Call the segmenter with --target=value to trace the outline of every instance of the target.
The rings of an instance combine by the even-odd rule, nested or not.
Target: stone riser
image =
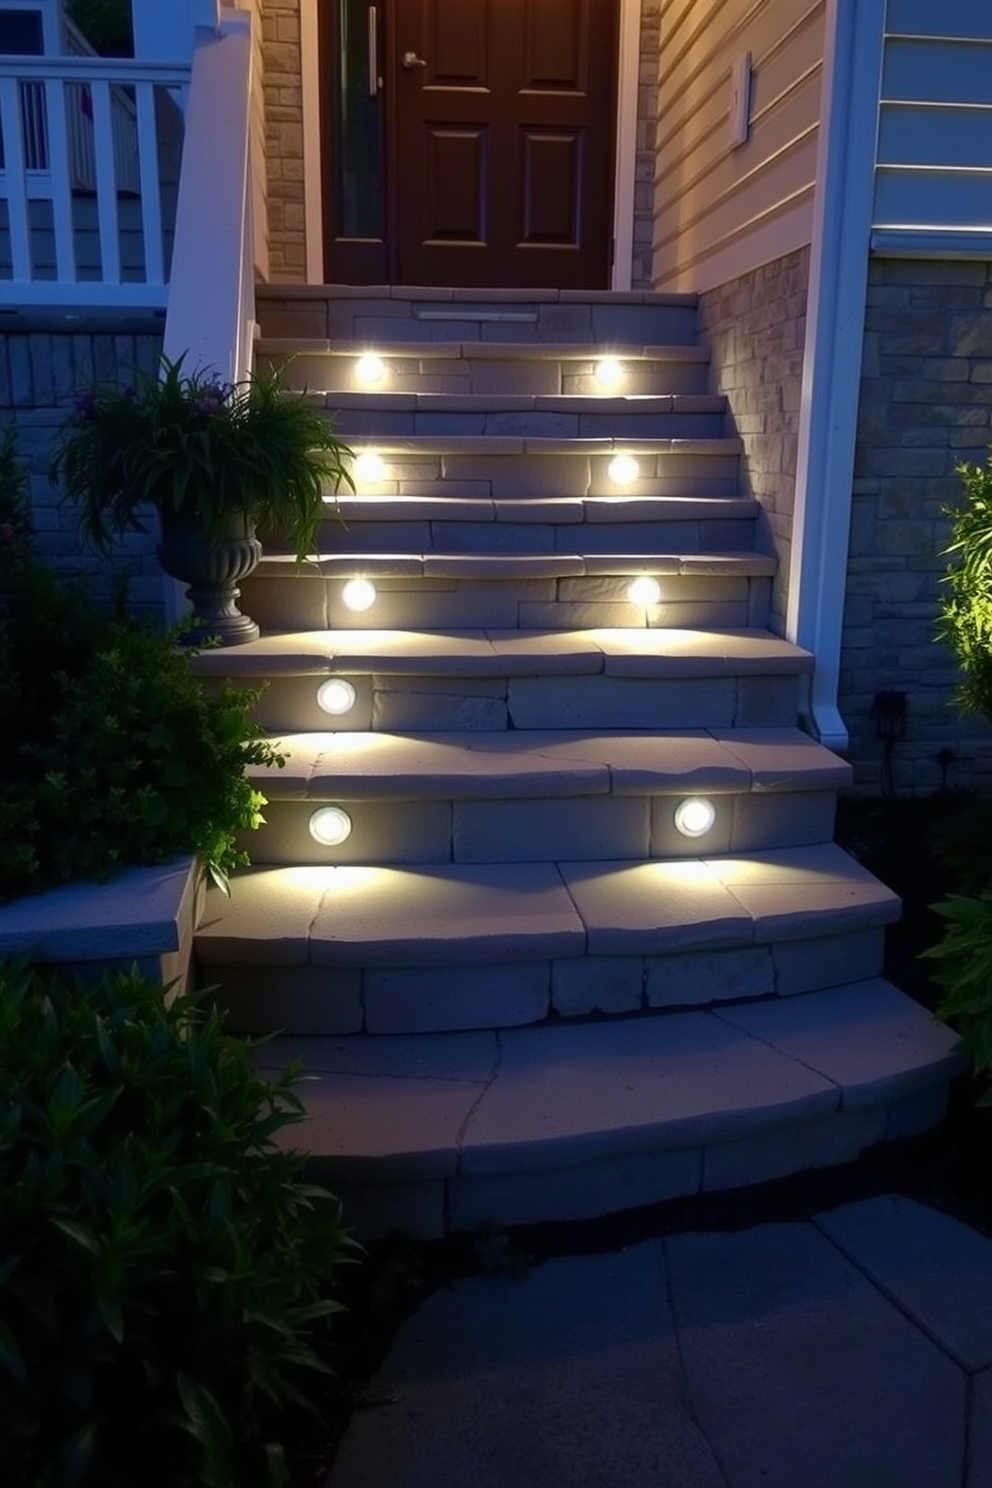
[[[231,1031],[268,1034],[276,1022],[281,1031],[305,1036],[384,1035],[527,1026],[553,1018],[614,1017],[653,1013],[660,1017],[683,1009],[805,994],[879,973],[884,956],[884,929],[870,926],[847,933],[724,949],[717,948],[657,955],[588,956],[501,964],[496,960],[449,966],[344,967],[308,965],[279,968],[211,960],[200,965],[200,984],[219,988],[217,1003],[227,1008]]]
[[[318,685],[329,675],[347,676],[356,688],[358,702],[346,719],[335,719],[335,729],[428,732],[570,729],[713,729],[794,727],[799,709],[796,675],[639,678],[596,675],[519,677],[366,674],[345,664],[311,676],[272,675],[256,707],[256,716],[265,728],[277,734],[326,729],[329,721],[316,702]]]
[[[689,840],[675,829],[674,810],[692,791],[663,796],[603,796],[468,800],[355,799],[335,792],[331,780],[307,801],[271,799],[265,809],[265,825],[243,838],[253,863],[260,865],[462,863],[660,859],[682,859],[700,853],[744,853],[830,842],[833,832],[835,800],[833,791],[710,795],[717,814],[713,828],[700,840]],[[328,802],[344,807],[352,821],[352,833],[342,845],[328,847],[315,842],[308,828],[313,812]]]
[[[605,628],[744,628],[764,625],[768,612],[770,580],[752,577],[728,578],[661,574],[662,603],[648,606],[632,602],[627,595],[629,576],[532,579],[501,582],[482,576],[473,580],[383,577],[370,565],[355,564],[350,573],[335,579],[295,576],[253,578],[242,583],[242,606],[265,631],[366,630],[371,625],[387,629],[438,630],[488,629],[559,631]],[[378,595],[372,607],[359,613],[348,609],[343,597],[348,576],[362,573],[374,579]],[[649,561],[641,571],[652,572]]]
[[[459,342],[519,342],[528,340],[602,347],[692,345],[695,341],[696,304],[691,297],[602,294],[598,297],[586,292],[509,292],[504,296],[433,289],[416,297],[400,289],[316,290],[309,295],[287,293],[273,285],[259,295],[258,308],[264,337],[360,342],[367,347],[428,341]]]
[[[514,348],[486,347],[481,355],[478,342],[446,346],[435,342],[431,348],[379,347],[379,355],[386,365],[386,375],[371,391],[455,396],[604,397],[604,389],[595,376],[597,358],[572,352],[554,357],[533,345]],[[364,345],[345,351],[337,345],[329,351],[299,351],[295,342],[262,344],[257,357],[261,366],[281,365],[283,348],[293,356],[283,371],[285,386],[304,392],[331,394],[350,394],[365,391],[356,374],[357,363],[367,349]],[[666,356],[663,351],[655,356],[625,354],[623,383],[617,391],[628,396],[705,396],[708,390],[708,365],[704,354],[686,346]]]
[[[753,547],[754,517],[735,518],[719,515],[723,503],[715,500],[713,518],[682,519],[677,511],[661,510],[653,512],[648,502],[638,502],[628,515],[618,511],[616,521],[558,524],[544,520],[543,504],[535,501],[533,519],[517,504],[512,515],[493,522],[487,515],[488,502],[480,501],[478,515],[459,512],[457,521],[419,519],[421,514],[414,508],[398,520],[372,520],[350,499],[342,498],[339,516],[322,522],[316,544],[321,555],[381,553],[415,555],[431,553],[575,553],[582,535],[585,549],[608,555],[746,551]],[[284,545],[274,538],[267,546],[267,551],[278,552]]]
[[[657,406],[611,413],[596,406],[600,400],[588,399],[588,409],[553,407],[539,409],[458,410],[445,407],[446,398],[437,398],[438,406],[407,409],[374,405],[368,397],[363,408],[347,408],[344,396],[327,395],[327,406],[334,416],[334,430],[350,445],[409,436],[458,437],[477,436],[632,440],[721,438],[725,432],[723,410],[692,412],[678,407],[675,399],[647,400]],[[576,399],[560,400],[573,405]],[[407,395],[412,405],[415,396]]]

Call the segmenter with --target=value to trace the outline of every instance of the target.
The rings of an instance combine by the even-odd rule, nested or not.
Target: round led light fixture
[[[619,485],[629,485],[639,477],[639,463],[631,454],[618,454],[611,461],[608,467],[608,474],[611,481]]]
[[[345,679],[334,677],[323,682],[317,690],[317,702],[322,711],[333,716],[341,716],[348,713],[354,707],[358,694],[353,684]]]
[[[358,359],[355,368],[355,377],[358,382],[366,386],[372,385],[382,381],[386,372],[386,365],[380,357],[374,354],[366,354]]]
[[[594,375],[597,382],[602,386],[608,388],[616,387],[623,381],[624,373],[623,365],[615,358],[602,358],[596,365]]]
[[[702,837],[711,829],[715,821],[716,811],[711,801],[705,798],[696,797],[683,800],[676,809],[674,816],[675,826],[682,835],[692,838]]]
[[[634,604],[645,607],[656,605],[660,602],[662,594],[661,585],[657,579],[649,575],[640,575],[631,580],[627,592],[629,601]]]
[[[328,806],[319,809],[312,814],[309,823],[309,831],[314,840],[324,846],[338,846],[350,836],[352,829],[352,821],[347,812],[339,806]]]
[[[360,452],[354,460],[353,473],[360,482],[367,484],[373,484],[383,481],[386,477],[387,468],[384,460],[376,451],[368,449]]]
[[[350,580],[345,584],[342,594],[343,602],[348,609],[355,612],[362,612],[370,609],[377,599],[377,591],[374,584],[366,578],[357,577]]]

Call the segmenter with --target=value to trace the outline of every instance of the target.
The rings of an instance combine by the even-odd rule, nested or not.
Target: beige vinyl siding
[[[656,288],[705,290],[810,243],[821,91],[825,0],[662,0],[661,9],[653,251],[653,280]],[[731,150],[729,136],[732,64],[743,51],[752,53],[752,74],[749,139]]]
[[[252,176],[251,200],[253,224],[255,271],[258,279],[267,280],[269,271],[266,172],[266,153],[263,78],[264,74],[261,0],[238,0],[238,8],[251,12],[253,37],[250,159]]]
[[[873,226],[879,232],[954,232],[990,231],[992,220],[992,6],[972,0],[888,0],[880,106]]]

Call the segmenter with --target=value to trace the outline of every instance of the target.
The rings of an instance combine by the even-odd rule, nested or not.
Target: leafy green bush
[[[62,583],[34,555],[23,485],[9,431],[0,449],[0,718],[0,841],[0,901],[80,878],[104,878],[125,864],[157,864],[188,853],[197,855],[219,881],[248,858],[237,845],[238,833],[259,824],[264,799],[244,778],[246,764],[282,762],[250,715],[258,692],[226,685],[210,693],[192,673],[175,636],[128,619],[122,599],[108,613],[97,609],[80,588]]]
[[[962,1049],[970,1060],[974,1073],[987,1080],[992,1074],[992,887],[977,896],[951,895],[933,908],[946,922],[942,941],[922,954],[937,963],[934,977],[944,994],[936,1009],[937,1016],[953,1025],[960,1032]],[[988,1090],[979,1103],[983,1105],[992,1104],[992,1090]]]
[[[941,604],[937,630],[938,638],[948,643],[963,674],[954,701],[962,711],[977,712],[992,720],[992,455],[981,466],[962,463],[957,469],[964,486],[964,503],[945,511],[951,522],[950,540],[944,551],[953,560],[945,579],[947,590]]]
[[[275,1144],[276,1133],[301,1117],[293,1070],[267,1083],[254,1073],[251,1045],[222,1033],[220,1015],[185,997],[168,1002],[161,987],[134,974],[106,974],[94,985],[19,965],[0,964],[0,1478],[5,1488],[225,1488],[283,1481],[285,1428],[295,1408],[312,1407],[325,1370],[313,1352],[314,1334],[338,1306],[327,1296],[334,1269],[354,1252],[330,1196],[301,1182],[303,1157]],[[330,1203],[330,1218],[314,1219],[313,1201]]]

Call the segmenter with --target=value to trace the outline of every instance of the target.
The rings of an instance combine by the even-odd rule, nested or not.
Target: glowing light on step
[[[629,601],[636,605],[646,607],[656,605],[660,602],[662,595],[661,585],[657,579],[649,575],[640,575],[633,579],[628,586],[627,592]]]
[[[674,817],[676,829],[683,835],[692,838],[702,837],[712,828],[716,817],[715,807],[709,799],[697,797],[684,799],[676,809]]]
[[[357,698],[357,693],[353,684],[343,678],[330,678],[321,684],[317,692],[317,701],[320,708],[326,713],[333,716],[341,716],[348,713],[355,705]]]
[[[386,463],[378,452],[370,449],[366,449],[359,453],[354,461],[353,472],[356,478],[363,484],[373,484],[381,482],[386,478],[387,470]]]
[[[309,824],[309,831],[314,840],[323,846],[338,846],[350,836],[352,829],[352,821],[347,812],[339,806],[328,806],[319,809],[312,814]]]
[[[638,478],[640,471],[639,464],[635,457],[628,454],[618,454],[613,458],[608,467],[608,474],[611,481],[619,485],[629,485]]]
[[[594,374],[596,382],[605,388],[613,388],[618,386],[623,380],[625,374],[623,364],[614,358],[603,358],[597,363]]]
[[[377,597],[377,591],[375,585],[366,578],[357,577],[350,580],[345,584],[342,594],[343,602],[348,609],[355,612],[364,612],[373,606]]]
[[[386,372],[386,364],[380,357],[374,354],[366,354],[358,359],[355,368],[355,376],[357,381],[364,386],[370,386],[382,381]]]

